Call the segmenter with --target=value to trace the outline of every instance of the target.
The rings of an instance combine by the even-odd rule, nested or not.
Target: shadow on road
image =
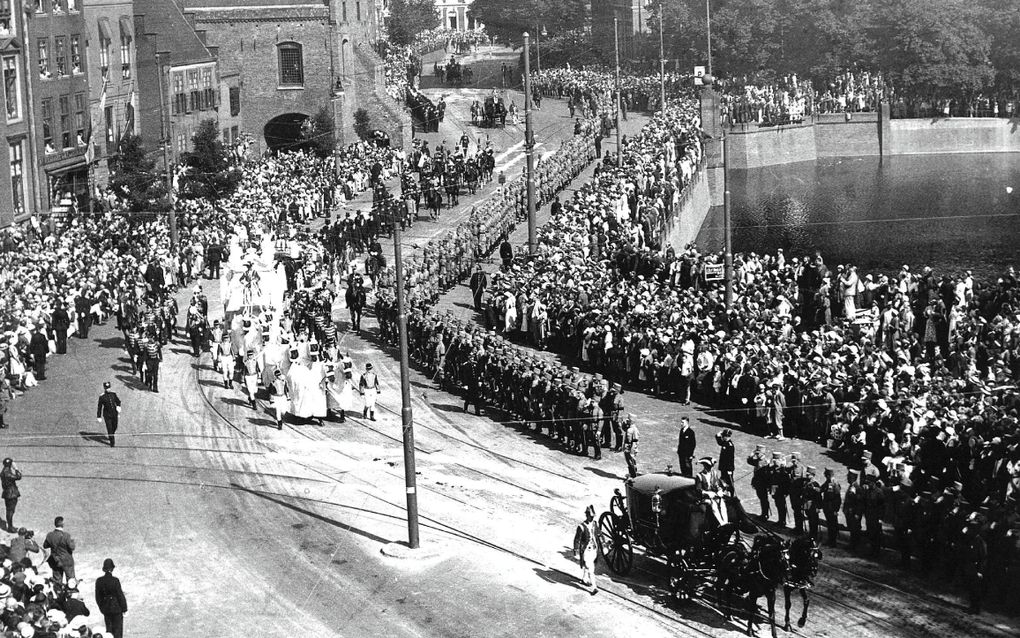
[[[79,434],[84,440],[95,443],[102,443],[105,447],[109,445],[108,435],[104,432],[79,431]]]

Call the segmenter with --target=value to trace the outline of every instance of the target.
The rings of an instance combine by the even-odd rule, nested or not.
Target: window
[[[79,12],[79,0],[67,0],[67,7],[69,12]]]
[[[45,99],[41,101],[42,109],[42,122],[45,151],[47,154],[56,152],[56,150],[53,144],[54,122],[54,118],[53,103],[52,99]]]
[[[52,0],[51,5],[52,3],[52,12],[55,14],[60,14],[64,13],[63,4],[66,0]]]
[[[348,20],[347,15],[347,3],[343,1],[342,6],[342,20],[345,24]]]
[[[239,136],[239,127],[235,125],[231,127],[231,143],[237,143]]]
[[[108,151],[112,149],[115,141],[115,121],[114,108],[111,106],[106,106],[104,110],[104,123],[106,131],[105,138]]]
[[[80,35],[72,35],[70,40],[71,62],[72,74],[80,74],[83,70],[81,55],[81,40]]]
[[[25,212],[24,208],[26,197],[26,191],[24,177],[24,139],[9,143],[9,159],[13,206],[15,214],[21,214]]]
[[[101,72],[104,81],[108,81],[109,57],[109,48],[110,42],[100,36],[99,59]]]
[[[60,118],[61,144],[61,148],[67,149],[72,147],[72,134],[71,125],[70,102],[70,96],[62,96],[59,98]]]
[[[178,153],[183,153],[187,151],[187,138],[184,130],[179,130],[177,136],[176,135],[177,145],[176,143]]]
[[[187,109],[187,97],[185,93],[184,82],[184,73],[179,71],[172,74],[173,94],[172,112],[176,114],[186,113]]]
[[[62,36],[55,37],[55,47],[56,71],[58,76],[63,76],[67,75],[66,44],[66,39]]]
[[[40,77],[44,79],[51,77],[50,62],[48,51],[49,47],[48,46],[49,42],[48,38],[40,38],[37,43],[39,71]]]
[[[11,0],[0,0],[0,34],[5,35],[9,35],[15,33],[14,14],[12,11],[12,4]]]
[[[279,66],[280,84],[284,86],[303,86],[303,67],[302,50],[301,45],[294,43],[284,43],[279,46]]]
[[[198,69],[191,69],[186,72],[188,95],[188,103],[187,112],[191,112],[200,108],[200,93],[198,89],[199,85],[199,73]]]
[[[125,106],[125,118],[124,133],[134,133],[134,106],[129,101]]]
[[[215,109],[217,105],[217,102],[213,87],[213,71],[210,67],[202,70],[202,82],[203,100],[206,108]]]
[[[239,87],[229,87],[230,115],[234,117],[238,116],[241,108],[240,103],[240,91]]]
[[[35,13],[40,14],[47,12],[47,6],[48,0],[38,0],[35,9]]]
[[[86,102],[84,93],[76,93],[74,96],[76,140],[78,146],[85,146],[86,142],[86,128],[87,124],[86,115]]]
[[[356,19],[357,21],[361,21],[361,4],[360,0],[356,2]]]
[[[229,128],[222,128],[222,143],[225,145],[229,144],[230,140],[230,132]]]
[[[21,119],[22,115],[22,101],[21,88],[18,75],[18,59],[15,55],[2,58],[5,101],[7,121],[13,121]]]
[[[122,70],[122,79],[131,79],[131,36],[122,31],[121,33],[120,46],[120,59]]]

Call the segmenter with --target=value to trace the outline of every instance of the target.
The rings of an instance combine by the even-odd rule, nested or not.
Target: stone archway
[[[308,143],[302,136],[302,129],[309,116],[302,113],[286,113],[277,116],[268,121],[264,127],[264,135],[267,147],[272,151],[287,150],[298,150],[304,148]]]

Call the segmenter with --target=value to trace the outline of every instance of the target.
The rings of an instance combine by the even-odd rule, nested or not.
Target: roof
[[[684,477],[678,474],[654,473],[640,475],[631,480],[631,488],[637,493],[644,495],[649,495],[654,493],[656,489],[661,489],[664,495],[680,490],[693,490],[695,483],[693,479]]]
[[[156,46],[158,51],[170,52],[170,61],[172,65],[177,66],[215,60],[215,56],[205,46],[176,2],[165,0],[134,0],[134,10],[136,18],[141,18],[144,31],[137,29],[136,37],[150,37],[150,34],[156,34]]]

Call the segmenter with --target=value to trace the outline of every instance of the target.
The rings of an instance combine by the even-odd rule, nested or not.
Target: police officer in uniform
[[[774,452],[772,461],[770,465],[770,485],[773,499],[777,512],[777,523],[779,527],[785,528],[787,523],[787,498],[789,494],[792,477],[791,468],[785,464],[782,453]]]
[[[758,498],[760,507],[760,518],[764,521],[768,521],[771,516],[771,509],[769,499],[770,480],[769,475],[769,468],[766,451],[763,445],[756,445],[754,453],[747,458],[747,463],[754,468],[752,476],[751,485]]]
[[[118,427],[119,415],[121,411],[121,402],[116,393],[112,391],[110,382],[104,382],[103,387],[104,391],[99,398],[97,405],[97,421],[101,422],[105,421],[110,447],[115,447],[115,435]]]
[[[794,519],[794,528],[795,534],[800,535],[804,534],[804,517],[805,511],[803,500],[804,491],[810,479],[804,471],[800,464],[800,453],[791,451],[788,472],[790,476],[789,497]]]
[[[826,521],[827,531],[827,543],[829,547],[836,547],[839,530],[838,514],[842,504],[842,494],[841,487],[834,477],[834,471],[830,468],[825,468],[824,473],[825,480],[820,488],[821,492],[821,507]]]
[[[639,431],[629,414],[623,418],[624,438],[624,455],[628,468],[628,473],[631,478],[636,478],[638,468],[636,459],[639,439]]]
[[[862,528],[861,523],[864,513],[864,491],[858,480],[859,473],[855,470],[849,470],[847,477],[848,484],[843,504],[843,513],[849,533],[849,549],[854,550],[859,546]]]
[[[864,516],[872,557],[878,557],[882,546],[882,518],[885,508],[885,496],[882,482],[875,476],[866,473],[864,491]]]
[[[801,507],[803,511],[803,516],[807,519],[809,533],[812,540],[817,541],[819,536],[819,510],[821,503],[821,488],[816,479],[816,469],[810,466],[806,469],[805,476],[805,480],[801,498]]]

